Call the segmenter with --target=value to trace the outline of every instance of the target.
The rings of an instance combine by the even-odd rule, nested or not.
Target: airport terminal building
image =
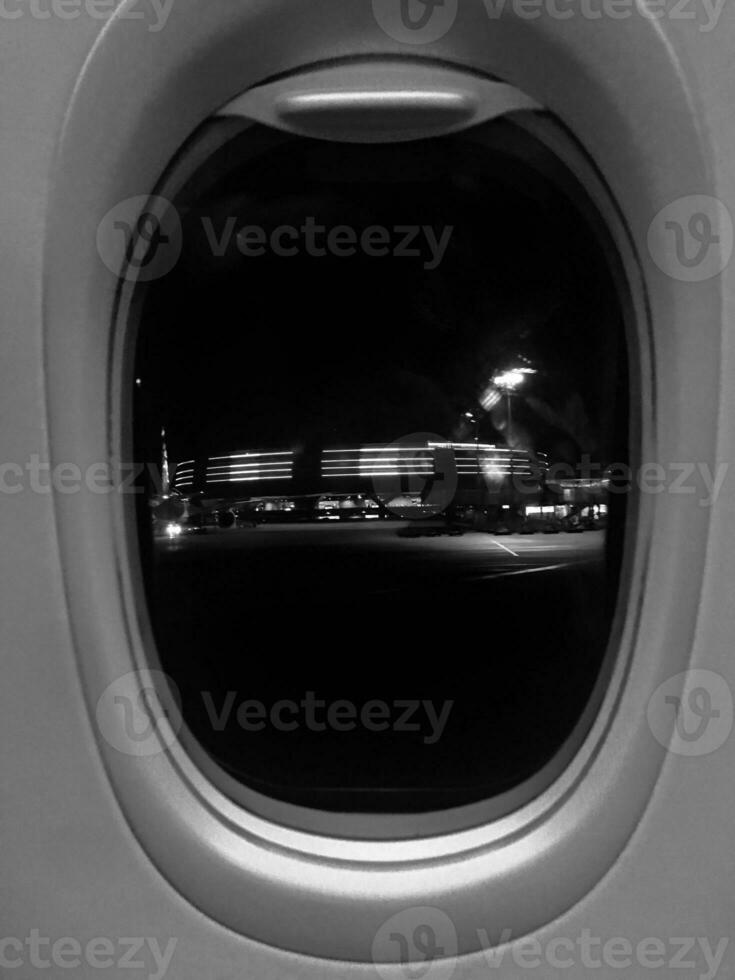
[[[591,506],[606,510],[606,490],[602,481],[548,480],[549,462],[546,454],[481,443],[426,441],[420,442],[313,449],[276,448],[249,450],[185,460],[174,466],[172,490],[194,505],[199,501],[220,501],[220,511],[245,517],[256,513],[264,520],[321,520],[435,517],[441,515],[471,523],[514,517],[539,521],[566,517],[575,509]]]

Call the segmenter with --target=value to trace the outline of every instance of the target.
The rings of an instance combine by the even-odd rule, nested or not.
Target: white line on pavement
[[[517,569],[509,571],[489,573],[481,576],[474,576],[468,581],[475,581],[493,579],[518,575],[529,574],[539,572],[549,571],[567,567],[568,563],[563,563],[558,564]]]
[[[495,539],[493,539],[493,543],[497,545],[504,550],[513,556],[517,558],[519,555]]]

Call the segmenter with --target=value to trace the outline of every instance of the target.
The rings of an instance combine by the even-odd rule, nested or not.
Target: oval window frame
[[[618,661],[632,670],[623,699],[603,706],[609,726],[592,726],[598,753],[581,764],[581,752],[554,785],[554,806],[548,792],[521,811],[488,827],[411,842],[363,842],[295,833],[256,818],[242,829],[237,809],[206,787],[204,796],[196,791],[196,767],[175,747],[145,759],[117,753],[95,728],[100,751],[122,810],[154,863],[191,902],[224,924],[267,943],[317,956],[368,962],[375,929],[393,912],[410,905],[439,905],[458,923],[460,953],[478,949],[476,924],[507,923],[516,937],[551,920],[588,892],[616,858],[640,819],[666,753],[646,729],[643,706],[659,682],[683,667],[689,657],[709,515],[668,499],[654,513],[650,499],[641,500],[635,551],[628,550],[630,593]],[[135,64],[156,44],[141,27],[113,20],[86,61],[66,117],[57,156],[57,175],[49,200],[44,265],[46,375],[53,464],[70,458],[90,465],[111,457],[122,425],[122,389],[128,381],[112,368],[110,329],[115,284],[94,256],[94,228],[107,209],[142,186],[151,187],[178,145],[227,98],[282,66],[326,56],[336,41],[349,53],[386,49],[385,38],[363,11],[348,12],[326,1],[316,22],[304,12],[289,40],[296,46],[263,53],[260,16],[213,0],[204,14],[193,2],[180,3],[155,69],[160,100],[148,99],[149,76],[133,78],[127,100],[115,115],[119,63]],[[480,51],[472,30],[431,47],[432,55],[488,67],[532,93],[545,90],[543,59],[553,57],[559,70],[543,101],[571,128],[602,169],[643,253],[648,216],[695,184],[702,194],[715,189],[711,147],[701,132],[691,78],[655,23],[619,24],[625,44],[607,44],[580,21],[521,23],[510,14],[493,25],[493,38]],[[138,666],[149,639],[131,573],[136,548],[119,499],[79,495],[55,500],[59,540],[82,679],[92,719],[100,694],[126,670]],[[707,389],[696,406],[685,392],[665,430],[659,425],[654,406],[675,391],[675,367],[696,351],[702,377],[716,377],[717,343],[707,346],[687,328],[696,315],[718,336],[723,302],[717,281],[692,292],[658,275],[646,261],[656,355],[650,336],[640,337],[644,458],[699,458],[714,462],[718,391]],[[694,542],[686,574],[670,565],[667,540],[686,526]],[[643,73],[659,115],[655,125],[633,98]],[[681,151],[665,170],[656,166],[657,155],[673,131]],[[580,74],[593,83],[595,98],[574,101]],[[218,65],[218,72],[200,74],[205,62]],[[320,928],[328,918],[338,926],[330,931]],[[671,616],[661,624],[662,606]]]
[[[291,829],[324,836],[368,840],[399,840],[455,833],[503,818],[533,800],[553,784],[580,749],[602,705],[613,676],[620,629],[618,598],[599,672],[587,704],[566,741],[539,771],[508,791],[478,802],[435,811],[399,814],[324,811],[273,798],[231,777],[201,746],[183,719],[178,727],[178,739],[205,778],[232,801],[260,817]],[[564,168],[564,175],[578,182],[587,196],[583,206],[575,200],[608,259],[611,277],[618,282],[624,324],[626,356],[637,340],[637,327],[647,319],[647,303],[639,268],[631,247],[629,233],[611,195],[591,161],[562,125],[541,109],[507,111],[503,116],[553,154],[554,160]],[[150,212],[163,228],[166,223],[163,210],[196,176],[202,164],[258,123],[229,115],[213,117],[183,145],[152,194]],[[115,314],[115,333],[124,343],[117,356],[123,376],[132,378],[138,329],[138,309],[143,305],[145,293],[128,266],[121,272],[122,285]],[[624,556],[636,534],[635,500],[631,494],[626,517]],[[485,125],[476,126],[454,133],[472,143],[488,146]],[[165,685],[163,668],[153,643],[145,667],[153,668],[153,676]],[[630,456],[638,455],[639,421],[633,410],[631,419]],[[640,404],[640,381],[631,370],[631,403]],[[237,161],[244,164],[260,154],[257,144]],[[160,702],[171,705],[171,690],[159,689]],[[129,251],[139,257],[145,253],[145,242],[140,249],[129,246]],[[623,591],[623,566],[619,571],[618,595]],[[520,92],[517,102],[529,101]],[[121,445],[115,453],[125,459]],[[273,143],[265,136],[268,148]]]

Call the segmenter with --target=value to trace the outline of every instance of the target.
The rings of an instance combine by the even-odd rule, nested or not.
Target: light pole
[[[512,396],[524,382],[527,376],[536,373],[535,369],[524,367],[507,370],[493,377],[492,382],[495,387],[506,395],[506,441],[509,451],[511,495],[513,493],[514,487],[513,483],[514,479],[512,434]]]
[[[478,500],[478,512],[481,506],[483,495],[483,483],[481,470],[479,444],[479,428],[480,418],[478,414],[474,412],[468,411],[464,413],[466,418],[474,424],[474,438],[476,454],[477,476]]]
[[[479,424],[480,420],[478,414],[468,411],[464,413],[466,418],[474,424],[474,439],[479,461]]]

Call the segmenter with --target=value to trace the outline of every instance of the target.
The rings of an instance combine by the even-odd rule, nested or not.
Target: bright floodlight
[[[513,390],[520,386],[524,380],[526,375],[536,373],[535,370],[528,368],[511,369],[493,378],[493,384],[497,387],[504,390]]]

